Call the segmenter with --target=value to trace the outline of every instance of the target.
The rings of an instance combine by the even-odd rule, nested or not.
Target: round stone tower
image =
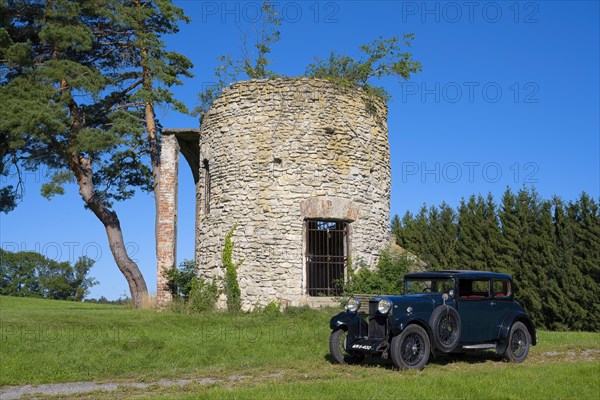
[[[221,259],[226,233],[233,228],[233,261],[239,263],[238,274],[243,310],[277,301],[291,305],[320,303],[340,294],[339,287],[348,277],[348,268],[373,267],[389,238],[390,159],[386,118],[387,108],[384,101],[365,95],[361,89],[343,89],[328,81],[303,78],[241,81],[226,89],[203,119],[200,134],[200,166],[198,188],[196,262],[204,276],[223,276],[224,270]]]

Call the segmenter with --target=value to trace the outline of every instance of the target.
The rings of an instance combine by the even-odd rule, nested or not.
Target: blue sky
[[[556,194],[567,200],[577,198],[582,191],[600,197],[600,8],[598,2],[533,2],[311,1],[279,1],[275,6],[282,13],[281,40],[273,47],[271,68],[278,73],[291,76],[301,75],[316,56],[325,57],[332,51],[358,56],[358,47],[375,39],[412,32],[416,36],[412,50],[414,58],[422,62],[424,71],[408,82],[389,78],[378,82],[391,93],[388,121],[392,163],[392,214],[417,211],[422,204],[435,205],[445,201],[454,207],[469,194],[490,192],[498,199],[507,186],[517,190],[524,185],[534,185],[545,198]],[[15,211],[0,215],[0,242],[3,250],[36,250],[52,258],[73,261],[83,254],[97,260],[91,274],[101,282],[91,290],[91,297],[105,296],[112,299],[127,293],[127,285],[113,261],[101,223],[86,209],[73,184],[64,196],[48,201],[39,195],[40,186],[46,179],[45,170],[25,174],[25,199]],[[176,1],[193,20],[174,37],[166,38],[170,48],[192,59],[196,76],[174,91],[191,109],[197,105],[197,94],[214,80],[213,73],[219,54],[241,54],[240,30],[250,29],[260,2]],[[139,264],[151,291],[156,287],[154,244],[154,203],[150,194],[137,194],[134,199],[116,205],[130,254]],[[183,163],[180,172],[178,260],[193,258],[194,190],[190,169]],[[163,127],[197,127],[197,119],[160,109],[158,115]]]

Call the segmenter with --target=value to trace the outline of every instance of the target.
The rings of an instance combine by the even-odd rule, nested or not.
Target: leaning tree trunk
[[[143,276],[137,264],[128,256],[124,241],[120,224],[117,214],[113,211],[108,211],[109,216],[106,220],[102,220],[105,227],[108,238],[111,251],[119,269],[125,277],[128,283],[133,302],[136,308],[141,308],[143,299],[147,297],[148,293],[147,286]]]
[[[91,165],[91,160],[80,154],[71,154],[70,161],[70,166],[74,173],[79,187],[79,192],[86,204],[103,224],[106,230],[110,248],[117,266],[127,280],[134,306],[138,308],[142,306],[142,300],[147,296],[148,292],[146,283],[136,263],[128,256],[123,237],[119,219],[115,211],[109,209],[95,194],[93,180],[93,173]]]
[[[90,158],[79,152],[74,144],[78,133],[83,124],[79,106],[72,98],[68,107],[73,121],[70,127],[70,132],[68,162],[70,168],[74,174],[79,188],[79,192],[86,204],[104,225],[113,257],[119,269],[127,280],[134,306],[138,308],[142,306],[142,301],[148,294],[146,283],[136,263],[128,256],[123,237],[119,219],[115,211],[109,209],[103,201],[96,195],[94,187],[92,163]],[[61,80],[60,92],[70,92],[70,88],[65,80]]]

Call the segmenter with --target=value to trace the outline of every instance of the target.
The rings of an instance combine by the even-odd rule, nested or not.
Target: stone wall
[[[387,244],[389,225],[390,165],[387,129],[387,107],[383,101],[367,97],[360,89],[342,90],[328,81],[301,78],[246,81],[233,84],[215,102],[203,121],[200,134],[200,171],[198,183],[198,210],[196,261],[204,276],[223,276],[221,253],[227,231],[237,224],[234,236],[234,261],[241,261],[238,273],[244,310],[265,305],[274,300],[282,301],[293,306],[307,303],[305,256],[305,219],[343,220],[350,222],[350,253],[355,265],[375,266],[381,249]],[[204,187],[208,183],[208,198]]]

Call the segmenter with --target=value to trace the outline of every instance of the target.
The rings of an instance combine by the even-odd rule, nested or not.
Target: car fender
[[[531,336],[532,341],[532,345],[537,345],[537,340],[535,327],[529,316],[525,312],[521,311],[513,311],[505,316],[504,320],[501,324],[499,334],[499,343],[502,347],[507,345],[510,330],[513,324],[518,321],[522,322],[528,329]]]
[[[348,331],[348,335],[351,341],[362,336],[363,334],[366,335],[367,329],[367,324],[363,318],[355,312],[345,311],[347,312],[341,312],[335,316],[330,320],[330,329],[335,330],[341,328]]]
[[[391,336],[395,336],[399,334],[410,325],[415,324],[419,325],[425,329],[431,341],[432,331],[430,326],[428,322],[416,316],[409,316],[404,318],[398,319],[390,319],[389,325],[389,329]]]

